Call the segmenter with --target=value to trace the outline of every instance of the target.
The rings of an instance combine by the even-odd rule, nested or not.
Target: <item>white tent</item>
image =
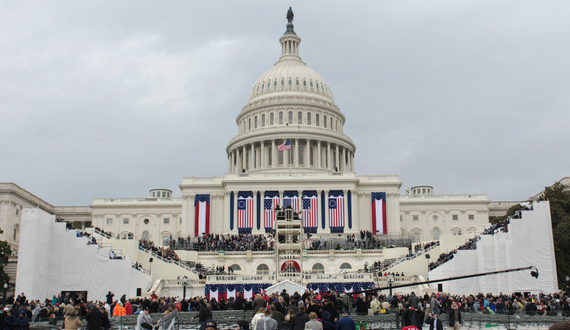
[[[306,288],[300,285],[295,283],[288,280],[285,280],[265,289],[266,293],[270,294],[274,292],[281,293],[283,289],[286,289],[287,293],[292,294],[296,291],[301,294],[303,294]]]

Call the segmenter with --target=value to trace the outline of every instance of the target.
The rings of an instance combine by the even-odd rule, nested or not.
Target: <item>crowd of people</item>
[[[171,239],[170,244],[171,248],[185,249],[199,251],[218,251],[222,250],[229,251],[244,251],[248,250],[255,251],[266,251],[273,250],[275,246],[275,239],[273,234],[265,233],[267,234],[241,234],[235,235],[225,234],[207,234],[193,239],[190,237],[184,238],[180,236],[177,240]]]
[[[139,242],[139,248],[152,251],[154,254],[164,259],[175,261],[179,261],[180,259],[174,250],[169,248],[161,247],[157,247],[154,243],[154,242],[149,240],[141,239]]]

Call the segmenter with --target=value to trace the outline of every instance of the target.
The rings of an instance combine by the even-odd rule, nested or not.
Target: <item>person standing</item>
[[[150,309],[146,307],[145,307],[142,312],[138,314],[136,328],[135,330],[151,330],[153,329],[152,320],[149,314],[150,313]]]
[[[341,314],[342,316],[338,321],[335,326],[335,330],[356,330],[356,325],[354,321],[349,315],[348,311],[347,310],[343,310]],[[438,330],[442,330],[444,329],[440,329]]]
[[[441,320],[439,320],[438,315],[438,313],[434,311],[433,310],[430,314],[431,318],[429,318],[426,320],[426,324],[429,324],[429,330],[443,330],[443,324]]]
[[[277,322],[276,320],[272,318],[272,312],[270,308],[268,308],[265,312],[265,316],[264,316],[257,322],[256,327],[257,330],[277,330],[278,326]]]
[[[311,312],[309,315],[309,321],[305,323],[305,329],[310,330],[323,330],[323,326],[321,322],[318,321],[318,316],[315,312]]]
[[[103,315],[96,304],[95,303],[92,307],[91,311],[86,315],[86,322],[87,320],[86,330],[101,330],[102,328]]]
[[[112,305],[113,301],[114,294],[113,294],[110,290],[106,296],[107,302],[107,304]]]
[[[305,326],[305,325],[309,320],[309,315],[305,313],[305,305],[301,305],[300,307],[299,305],[299,310],[294,316],[292,322],[292,330],[303,330]]]
[[[453,301],[450,308],[448,312],[449,322],[449,326],[450,328],[455,330],[459,330],[459,329],[461,322],[461,313],[458,306],[457,302]]]

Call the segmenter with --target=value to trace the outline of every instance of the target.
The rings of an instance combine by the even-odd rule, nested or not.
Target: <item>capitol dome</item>
[[[331,90],[321,77],[314,71],[306,66],[299,56],[293,56],[286,54],[278,61],[273,68],[267,71],[257,80],[252,89],[250,94],[249,101],[276,93],[294,92],[299,95],[305,93],[315,95],[326,98],[333,103],[334,99]]]
[[[300,37],[295,33],[293,23],[289,21],[286,32],[279,39],[281,47],[281,56],[274,66],[259,77],[253,86],[247,103],[241,110],[236,119],[238,133],[228,144],[226,151],[228,155],[228,173],[282,173],[285,168],[289,174],[294,171],[299,173],[318,172],[354,172],[354,155],[356,147],[352,140],[342,132],[346,118],[335,103],[331,90],[322,77],[308,67],[301,59],[299,53]],[[288,143],[290,148],[283,149],[278,146]]]

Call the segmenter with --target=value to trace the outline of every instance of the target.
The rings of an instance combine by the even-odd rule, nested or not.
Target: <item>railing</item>
[[[145,252],[150,254],[156,258],[162,261],[167,263],[171,263],[181,267],[189,271],[194,272],[195,272],[195,270],[179,261],[177,261],[163,257],[153,251],[149,249],[146,249],[142,247],[139,247],[139,249]]]
[[[222,282],[238,282],[242,283],[253,282],[259,282],[263,283],[272,282],[275,280],[275,275],[253,275],[249,276],[243,275],[207,275],[207,282],[211,283]]]
[[[394,262],[384,267],[377,271],[383,273],[388,270],[406,261],[415,259],[416,258],[434,249],[439,246],[440,246],[440,242],[439,241],[434,245],[433,245],[428,248],[415,253],[413,255],[409,256],[400,257]]]

